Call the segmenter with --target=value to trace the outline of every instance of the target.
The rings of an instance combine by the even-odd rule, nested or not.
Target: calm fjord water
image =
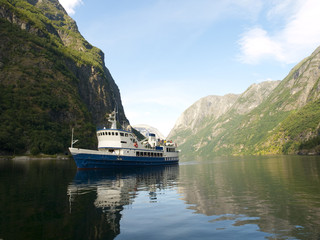
[[[113,169],[105,171],[77,171],[72,160],[30,160],[24,161],[0,160],[0,239],[171,239],[320,239],[320,157],[278,156],[272,157],[216,158],[182,163],[178,166],[173,166],[127,169]]]

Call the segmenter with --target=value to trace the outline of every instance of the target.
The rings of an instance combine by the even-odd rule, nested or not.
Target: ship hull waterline
[[[131,156],[115,155],[111,155],[95,153],[96,154],[90,153],[72,153],[73,158],[76,164],[78,169],[99,169],[106,168],[114,166],[150,166],[169,165],[178,164],[179,160],[179,157],[143,157]]]

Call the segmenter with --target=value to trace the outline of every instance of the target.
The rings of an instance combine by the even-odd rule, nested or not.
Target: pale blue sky
[[[182,112],[199,99],[209,95],[224,95],[230,93],[242,93],[252,84],[267,80],[282,80],[296,63],[308,56],[320,45],[320,0],[315,0],[60,0],[65,9],[76,22],[81,33],[91,44],[101,49],[105,54],[105,62],[119,88],[126,114],[131,124],[147,124],[157,128],[166,136]]]

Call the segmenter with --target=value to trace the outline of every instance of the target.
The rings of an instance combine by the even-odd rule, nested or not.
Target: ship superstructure
[[[71,146],[69,149],[75,161],[78,168],[104,168],[110,166],[120,166],[143,165],[152,165],[175,164],[179,162],[179,153],[176,149],[176,144],[171,141],[156,138],[155,134],[150,133],[148,138],[139,141],[135,134],[132,132],[130,127],[125,130],[121,129],[117,129],[116,120],[116,112],[114,111],[108,115],[108,120],[111,124],[110,128],[103,127],[103,128],[97,130],[98,150],[81,149],[73,147],[73,138],[71,141]]]

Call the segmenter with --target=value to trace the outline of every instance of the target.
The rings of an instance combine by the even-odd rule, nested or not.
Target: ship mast
[[[116,122],[116,113],[117,113],[115,109],[112,113],[108,114],[107,119],[111,124],[111,129],[117,129]]]
[[[72,132],[71,143],[71,148],[73,148],[73,144],[74,144],[79,141],[77,140],[73,140],[74,130],[74,128],[72,128]]]

